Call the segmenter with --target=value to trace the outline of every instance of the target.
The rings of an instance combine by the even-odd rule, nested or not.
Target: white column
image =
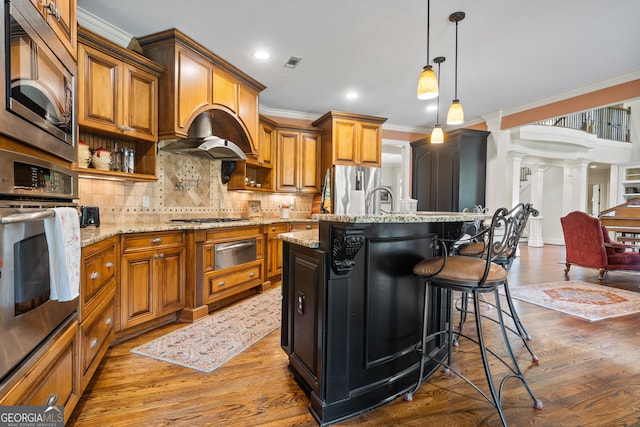
[[[537,164],[532,167],[531,194],[531,202],[534,208],[540,212],[538,217],[530,216],[529,221],[529,233],[528,246],[535,247],[540,247],[544,246],[542,231],[542,227],[544,218],[543,213],[543,208],[544,174],[548,167]]]
[[[520,172],[522,164],[522,160],[525,156],[525,153],[513,152],[509,154],[511,154],[511,175],[510,179],[511,183],[511,198],[510,203],[507,204],[507,207],[511,208],[520,202]]]
[[[489,115],[483,117],[487,125],[487,130],[491,132],[487,140],[486,191],[485,207],[492,211],[500,207],[508,206],[507,199],[510,193],[510,189],[508,185],[511,181],[511,176],[508,171],[510,164],[507,154],[509,146],[511,142],[511,130],[501,130],[501,126],[502,112]]]
[[[564,196],[565,200],[563,205],[565,209],[565,214],[574,211],[578,211],[587,212],[588,179],[587,174],[589,161],[585,159],[565,161],[565,181]]]

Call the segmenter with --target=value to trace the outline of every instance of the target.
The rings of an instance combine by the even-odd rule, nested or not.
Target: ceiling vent
[[[289,68],[295,68],[299,63],[302,59],[301,57],[291,56],[289,56],[283,65],[284,67]]]

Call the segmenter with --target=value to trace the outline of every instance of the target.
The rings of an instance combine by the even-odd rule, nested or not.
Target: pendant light
[[[454,22],[456,26],[455,49],[455,85],[454,98],[447,114],[447,124],[456,125],[464,123],[464,113],[462,105],[459,100],[457,95],[458,75],[458,22],[465,18],[465,12],[454,12],[449,17],[449,21]]]
[[[442,128],[439,123],[439,95],[437,98],[436,123],[431,133],[430,142],[433,144],[440,144],[444,142],[444,134]],[[445,57],[435,57],[434,61],[438,66],[437,84],[439,85],[440,71],[440,67],[441,63],[445,61]]]
[[[422,100],[435,99],[439,94],[439,88],[437,79],[431,65],[429,63],[429,37],[430,15],[430,0],[426,1],[428,6],[427,17],[427,65],[425,65],[421,74],[420,74],[417,91],[417,98]]]

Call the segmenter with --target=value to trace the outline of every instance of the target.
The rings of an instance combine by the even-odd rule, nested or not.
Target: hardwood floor
[[[278,330],[210,374],[200,372],[133,354],[131,348],[184,325],[178,324],[164,327],[111,348],[71,417],[68,426],[271,426],[317,426],[308,410],[308,399],[296,384],[287,368],[287,358],[281,349]],[[640,313],[591,323],[554,311],[516,301],[517,307],[525,325],[533,337],[531,345],[541,360],[539,366],[532,366],[521,342],[512,341],[521,367],[531,388],[544,405],[542,410],[533,409],[532,401],[519,382],[513,379],[506,382],[504,389],[504,407],[507,420],[512,426],[623,426],[640,425],[640,366],[637,362],[640,345]],[[455,376],[448,376],[439,371],[415,393],[414,402],[405,402],[401,397],[367,413],[338,424],[342,426],[493,426],[500,424],[496,410],[475,391]],[[564,247],[547,245],[543,248],[530,248],[524,245],[509,274],[511,287],[564,280]],[[454,356],[454,365],[463,370],[471,366],[465,373],[482,384],[483,373],[478,353],[463,343]],[[640,275],[613,272],[608,274],[606,285],[640,292]],[[569,279],[598,283],[596,270],[572,266]]]

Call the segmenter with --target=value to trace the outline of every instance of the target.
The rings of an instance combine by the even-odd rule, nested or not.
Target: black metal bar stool
[[[492,261],[501,266],[508,272],[517,253],[517,247],[530,216],[538,216],[539,212],[529,203],[525,204],[520,203],[504,214],[504,219],[500,225],[502,234],[494,244],[500,246],[497,250],[500,254]],[[525,328],[515,308],[507,280],[503,284],[506,301],[509,309],[501,311],[512,319],[515,329],[505,326],[520,337],[531,356],[532,363],[537,365],[539,361],[538,357],[532,350],[529,344],[531,337]],[[468,239],[474,241],[462,244],[455,249],[455,255],[483,258],[487,259],[490,241],[488,235],[490,228],[488,227]],[[458,308],[461,312],[459,327],[461,332],[468,310],[468,294],[464,293],[462,297],[461,304]],[[503,252],[501,247],[506,245]],[[484,302],[490,305],[486,300]]]
[[[536,398],[527,383],[514,355],[508,338],[499,297],[499,290],[507,281],[507,270],[493,261],[505,255],[510,250],[515,251],[517,242],[505,234],[498,242],[495,238],[495,229],[504,227],[510,217],[507,208],[497,209],[494,214],[487,234],[488,242],[494,243],[487,245],[487,256],[482,258],[448,255],[443,241],[438,245],[442,251],[442,256],[420,262],[414,268],[414,273],[425,279],[424,307],[422,329],[422,339],[417,348],[421,355],[419,376],[416,386],[405,395],[405,400],[411,401],[415,392],[419,389],[423,379],[425,363],[429,359],[444,366],[446,372],[452,371],[483,395],[485,399],[497,409],[503,425],[507,426],[502,407],[502,391],[505,383],[510,377],[519,379],[534,402],[534,408],[542,409],[542,402]],[[477,344],[481,355],[489,393],[485,392],[460,372],[451,367],[452,351],[455,334]],[[486,293],[493,293],[497,310],[497,321],[507,357],[501,355],[486,346],[482,324],[482,316],[480,311],[481,297]],[[454,332],[452,303],[453,291],[459,291],[472,297],[474,306],[473,314],[475,318],[477,338],[465,335],[462,331]],[[431,288],[437,288],[446,294],[449,305],[449,312],[447,330],[428,335],[428,326]],[[433,339],[444,334],[448,348],[446,362],[432,358],[428,352],[428,343]],[[490,355],[503,364],[509,371],[500,381],[499,386],[495,384],[490,365]]]

